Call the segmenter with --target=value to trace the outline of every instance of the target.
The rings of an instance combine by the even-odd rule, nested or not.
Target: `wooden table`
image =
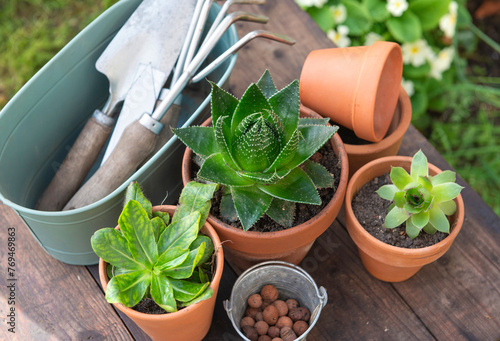
[[[329,300],[316,326],[309,335],[309,340],[500,340],[500,219],[463,180],[459,178],[459,183],[466,187],[462,192],[466,209],[464,227],[449,252],[435,263],[426,266],[416,275],[403,283],[389,284],[375,279],[364,270],[355,247],[346,230],[343,211],[332,225],[316,242],[301,266],[310,273],[317,283],[327,289]],[[25,340],[148,340],[147,336],[125,317],[118,313],[105,300],[97,275],[97,266],[73,266],[64,264],[48,256],[31,236],[25,224],[12,209],[0,203],[0,261],[0,339]],[[238,98],[250,83],[257,81],[264,70],[268,67],[279,89],[300,76],[301,67],[307,55],[311,50],[333,46],[316,24],[290,0],[269,0],[266,6],[241,5],[239,9],[267,15],[272,19],[266,26],[253,23],[236,24],[241,37],[252,29],[262,28],[293,36],[298,42],[292,47],[265,40],[254,41],[241,50],[231,78],[230,89]],[[212,327],[205,340],[239,340],[222,306],[222,301],[229,298],[232,286],[237,276],[226,263],[217,301]],[[7,286],[7,240],[9,227],[16,230],[16,272],[17,278],[15,296],[16,317],[15,334],[8,332],[10,290]],[[401,155],[413,155],[419,148],[425,152],[430,162],[443,169],[451,168],[419,132],[410,126],[400,150]]]

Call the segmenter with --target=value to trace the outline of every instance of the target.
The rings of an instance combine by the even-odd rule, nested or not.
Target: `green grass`
[[[106,0],[102,1],[90,0],[1,0],[0,5],[0,61],[0,109],[4,106],[11,97],[51,58],[80,31],[107,8],[118,0]]]

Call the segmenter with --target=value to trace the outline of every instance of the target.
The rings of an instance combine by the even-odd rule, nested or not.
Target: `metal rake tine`
[[[276,41],[290,45],[294,45],[295,41],[294,39],[288,36],[271,32],[264,30],[255,30],[248,33],[242,38],[212,62],[196,75],[192,78],[191,82],[195,83],[201,80],[224,62],[228,58],[233,54],[240,50],[244,46],[253,39],[261,37]]]

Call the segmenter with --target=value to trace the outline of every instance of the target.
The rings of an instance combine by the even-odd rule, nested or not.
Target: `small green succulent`
[[[459,195],[463,187],[455,183],[456,175],[453,171],[446,170],[434,176],[429,176],[427,158],[420,149],[412,159],[410,175],[401,167],[392,167],[390,177],[393,184],[383,185],[377,192],[380,197],[393,201],[385,220],[385,227],[394,228],[406,222],[406,232],[411,239],[417,237],[421,230],[429,234],[434,234],[437,230],[446,233],[450,233],[450,225],[446,215],[452,215],[456,210],[456,205],[453,199]]]
[[[109,303],[120,303],[128,307],[133,307],[145,297],[150,297],[162,308],[168,312],[174,312],[180,307],[187,306],[211,297],[213,292],[209,285],[210,264],[214,249],[211,239],[207,236],[198,234],[204,223],[210,208],[210,201],[218,185],[189,182],[181,193],[178,207],[170,222],[170,216],[164,212],[152,212],[152,205],[144,196],[139,186],[133,182],[127,189],[126,204],[119,218],[120,231],[113,228],[104,228],[95,232],[91,239],[91,244],[95,253],[109,264],[108,275],[111,279],[108,284],[105,297]]]
[[[197,175],[199,179],[224,185],[225,192],[221,204],[221,214],[231,221],[239,219],[244,230],[248,230],[265,213],[279,224],[290,227],[294,219],[295,203],[322,204],[316,188],[333,187],[333,177],[323,166],[308,160],[337,131],[338,127],[327,125],[328,119],[300,118],[299,85],[296,80],[278,92],[267,69],[258,82],[250,85],[240,100],[231,95],[212,83],[211,104],[213,127],[190,127],[174,129],[174,133],[196,154],[203,159],[203,163]]]

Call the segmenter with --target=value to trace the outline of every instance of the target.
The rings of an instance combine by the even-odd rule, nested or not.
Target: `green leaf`
[[[433,227],[439,231],[446,233],[450,233],[450,227],[449,222],[446,216],[441,210],[439,206],[435,206],[430,209],[429,214],[429,222]]]
[[[235,97],[222,89],[214,83],[210,82],[212,86],[211,95],[211,110],[212,120],[213,124],[218,121],[219,117],[224,116],[228,116],[232,119],[233,114],[239,102]]]
[[[405,229],[408,236],[412,239],[416,238],[419,234],[421,230],[420,228],[414,225],[411,221],[411,219],[408,219],[406,222],[406,229]]]
[[[429,176],[420,176],[418,179],[418,183],[428,192],[430,192],[431,191],[433,186]]]
[[[118,231],[112,228],[104,228],[95,232],[91,238],[91,245],[95,253],[101,258],[110,264],[128,269],[137,270],[145,269],[144,265],[134,259],[128,247],[128,243],[125,237]]]
[[[230,116],[221,116],[216,123],[215,128],[215,135],[217,144],[225,162],[233,169],[237,170],[241,170],[241,168],[233,157],[230,149],[231,141],[229,140],[231,137]]]
[[[211,200],[215,192],[218,188],[218,184],[203,184],[195,181],[191,181],[184,186],[179,199],[179,204],[172,219],[173,222],[188,216],[196,211],[200,213],[199,228],[201,228],[205,222],[210,210],[211,204]]]
[[[457,208],[456,204],[454,200],[448,200],[450,201],[445,201],[437,203],[437,206],[441,209],[443,213],[449,216],[455,213]]]
[[[455,198],[459,195],[461,191],[464,187],[461,186],[455,183],[442,183],[444,184],[435,185],[432,190],[430,194],[434,196],[434,199],[435,203],[438,203],[454,199]]]
[[[195,211],[173,222],[164,230],[158,242],[158,250],[160,254],[162,254],[172,248],[178,248],[182,250],[187,250],[191,244],[197,237],[199,229],[199,224],[201,217],[199,211]]]
[[[203,243],[205,243],[205,250],[203,255],[199,262],[201,264],[202,264],[208,261],[212,256],[214,252],[214,246],[212,241],[209,236],[202,235],[198,235],[198,237],[193,242],[190,246],[190,250],[192,250],[196,249]]]
[[[118,221],[121,231],[128,242],[129,248],[134,258],[145,265],[150,270],[158,257],[158,252],[155,240],[155,236],[152,225],[147,213],[138,201],[131,200],[125,206],[120,216]]]
[[[298,127],[309,125],[315,125],[326,126],[329,122],[329,118],[299,118],[298,125]]]
[[[448,170],[445,170],[431,178],[431,182],[434,186],[450,182],[454,183],[456,180],[456,173],[452,171]]]
[[[464,29],[462,28],[468,29],[473,20],[471,15],[467,8],[462,4],[459,4],[457,11],[457,29]]]
[[[151,296],[156,303],[163,309],[168,312],[173,312],[177,311],[177,305],[176,301],[174,297],[174,292],[169,280],[164,276],[160,275],[158,276],[153,276],[151,286]]]
[[[276,174],[278,173],[272,173],[252,172],[239,172],[240,176],[241,176],[255,182],[258,182],[266,184],[276,183],[279,179],[282,179]]]
[[[106,291],[106,300],[110,303],[120,303],[128,307],[132,307],[139,303],[143,298],[151,282],[151,273],[146,270],[141,270],[115,276],[108,283]]]
[[[180,265],[185,261],[189,254],[188,250],[177,247],[171,247],[161,254],[157,261],[155,265],[154,270],[158,271],[162,271],[174,268]]]
[[[411,215],[411,222],[416,226],[421,229],[426,225],[428,224],[429,220],[429,212],[423,211],[422,212],[415,214]]]
[[[319,205],[321,204],[321,200],[312,181],[303,170],[297,167],[292,170],[287,176],[275,184],[263,185],[257,183],[257,187],[264,192],[272,196],[277,198],[294,202]]]
[[[303,140],[299,142],[299,145],[295,154],[291,161],[283,169],[278,172],[278,175],[284,176],[292,169],[300,165],[308,159],[328,141],[333,135],[337,131],[338,127],[330,126],[304,126],[298,128]]]
[[[334,27],[335,23],[334,19],[330,11],[330,10],[329,6],[322,6],[321,8],[315,7],[311,7],[307,9],[307,12],[320,28],[325,32],[326,32]]]
[[[384,224],[386,228],[394,228],[400,225],[406,221],[407,221],[410,216],[408,212],[402,208],[396,207],[398,206],[394,206],[392,210],[389,211],[385,219],[385,223]]]
[[[129,185],[126,190],[124,204],[128,203],[130,200],[134,200],[140,203],[141,205],[147,213],[150,218],[153,216],[152,211],[152,205],[150,201],[146,198],[137,182],[133,181]]]
[[[428,175],[428,166],[427,159],[423,152],[420,150],[412,157],[411,169],[410,173],[412,178],[416,181],[417,181],[420,176],[424,177]]]
[[[403,208],[406,203],[406,193],[403,191],[399,191],[395,193],[394,198],[394,203],[397,207],[402,208]]]
[[[288,141],[292,136],[298,125],[300,104],[299,95],[299,81],[295,80],[270,98],[269,101],[274,113],[278,116],[282,123],[285,136],[285,141]]]
[[[369,14],[370,14],[374,21],[378,22],[382,22],[389,18],[390,14],[387,10],[386,7],[387,2],[382,0],[363,0],[363,4],[366,8]]]
[[[426,233],[432,235],[436,233],[437,231],[436,229],[432,224],[428,223],[422,230]]]
[[[167,225],[165,223],[163,219],[159,217],[154,217],[151,221],[155,237],[155,241],[158,242],[159,237],[165,229]]]
[[[158,217],[162,219],[166,226],[167,225],[168,225],[170,221],[170,215],[166,212],[159,211],[155,211],[154,213],[153,211],[153,217]]]
[[[391,184],[389,184],[387,185],[381,186],[376,192],[380,197],[386,200],[393,200],[395,195],[399,190],[398,189],[395,185]]]
[[[408,9],[399,17],[391,17],[387,20],[386,24],[389,31],[398,43],[414,42],[422,37],[422,27],[419,18],[413,13]]]
[[[204,254],[206,244],[202,243],[199,247],[195,249],[190,251],[187,257],[183,263],[174,268],[168,269],[161,272],[164,276],[170,277],[174,279],[184,279],[189,278],[192,274],[195,268],[199,263]]]
[[[409,184],[413,183],[414,179],[408,174],[406,170],[401,167],[392,167],[391,169],[390,176],[391,180],[396,187],[400,190],[403,190]]]
[[[323,166],[315,162],[307,160],[303,163],[302,168],[309,177],[313,182],[316,188],[332,188],[334,184],[334,178],[332,174]]]
[[[220,214],[226,219],[231,222],[234,222],[238,221],[238,215],[234,206],[234,205],[230,191],[226,191],[229,193],[226,193],[222,196],[220,206]]]
[[[431,68],[430,64],[426,61],[423,65],[416,67],[411,64],[405,64],[403,70],[403,77],[406,79],[413,80],[416,78],[422,78],[426,77],[430,74]]]
[[[274,95],[277,91],[277,89],[271,76],[269,71],[265,69],[265,71],[257,83],[257,85],[261,90],[267,99],[268,99]]]
[[[448,11],[450,0],[414,0],[409,2],[409,8],[419,19],[423,30],[427,31],[437,27],[442,16],[444,16]]]
[[[197,297],[192,300],[188,302],[186,302],[182,305],[185,307],[195,304],[199,302],[210,298],[213,294],[213,289],[210,287],[209,286],[206,290]]]
[[[295,207],[296,207],[295,203],[289,201],[283,200],[277,198],[273,198],[271,204],[266,212],[267,215],[277,223],[288,228],[292,227],[293,221],[295,217]]]
[[[408,213],[412,214],[416,214],[422,211],[422,208],[420,207],[416,207],[408,203],[406,203],[403,207]]]
[[[267,99],[260,89],[256,84],[251,84],[245,92],[242,97],[239,103],[234,112],[234,114],[231,120],[231,129],[233,133],[244,118],[254,113],[263,112],[264,110],[268,110],[273,111]]]
[[[254,184],[254,181],[249,180],[242,177],[238,174],[238,172],[228,166],[225,162],[222,154],[218,153],[212,155],[206,159],[198,173],[198,177],[202,179],[211,181],[220,184],[227,186],[250,186]]]
[[[293,134],[291,138],[289,139],[284,147],[274,161],[264,172],[265,173],[274,172],[279,169],[285,166],[292,160],[295,155],[298,148],[301,136],[300,137],[300,132],[297,128]]]
[[[187,302],[191,301],[203,293],[208,287],[211,283],[194,283],[189,281],[183,280],[169,279],[169,282],[172,288],[175,299],[180,302]]]
[[[368,33],[373,23],[372,19],[369,13],[366,8],[359,3],[355,1],[351,0],[342,0],[342,2],[345,6],[347,10],[347,16],[346,20],[343,24],[349,28],[349,35],[358,36]]]
[[[191,127],[188,127],[173,129],[172,130],[177,137],[196,154],[200,155],[205,158],[220,151],[215,138],[214,129],[211,127],[189,126]]]
[[[231,187],[231,193],[235,208],[243,228],[246,232],[266,211],[274,198],[262,191],[256,186],[251,186],[249,187]]]

